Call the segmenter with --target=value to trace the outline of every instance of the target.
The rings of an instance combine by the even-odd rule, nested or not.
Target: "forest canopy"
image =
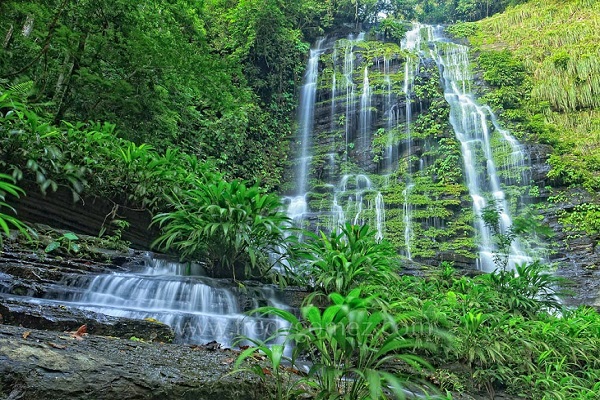
[[[5,1],[0,4],[0,84],[17,92],[56,125],[63,121],[101,121],[116,124],[119,137],[138,143],[149,143],[161,152],[172,146],[214,163],[229,178],[241,178],[259,181],[267,188],[277,188],[285,166],[289,140],[294,132],[296,93],[302,77],[306,55],[312,41],[335,28],[371,23],[383,18],[416,19],[439,22],[442,18],[472,20],[500,10],[516,0],[495,2],[470,0],[335,0],[324,1],[220,0],[161,0],[139,3],[122,0],[39,0],[29,2]]]

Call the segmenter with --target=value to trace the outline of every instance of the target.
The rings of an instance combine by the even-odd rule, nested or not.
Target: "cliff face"
[[[414,29],[401,44],[382,42],[360,35],[318,43],[312,50],[301,99],[299,117],[300,133],[294,145],[295,168],[290,179],[296,184],[288,190],[288,202],[291,215],[313,229],[330,230],[346,222],[370,224],[383,237],[389,240],[407,257],[419,261],[454,260],[465,266],[473,266],[475,257],[470,202],[463,182],[460,149],[448,122],[449,111],[441,90],[439,70],[420,37],[420,29]],[[310,69],[317,57],[316,68]]]
[[[518,142],[486,104],[486,84],[480,75],[470,75],[467,59],[464,66],[452,63],[469,54],[460,45],[450,46],[432,40],[424,33],[428,28],[421,26],[408,32],[401,44],[382,42],[360,35],[319,43],[311,53],[316,66],[305,78],[304,90],[312,84],[313,98],[308,102],[305,90],[301,100],[300,126],[305,128],[294,144],[296,163],[290,181],[297,181],[288,191],[289,213],[305,226],[326,231],[346,222],[369,224],[395,245],[404,256],[417,263],[437,265],[442,261],[453,261],[455,266],[473,269],[488,264],[484,269],[495,269],[491,255],[499,251],[496,240],[482,221],[481,208],[474,207],[473,199],[482,196],[488,205],[495,203],[505,229],[513,223],[505,222],[507,215],[523,220],[535,220],[549,225],[558,235],[548,241],[535,233],[515,239],[520,250],[510,255],[512,264],[535,258],[570,266],[565,269],[565,275],[588,276],[594,273],[583,265],[596,265],[593,239],[574,237],[561,228],[558,216],[586,202],[585,196],[565,203],[557,202],[555,192],[548,190],[549,159],[553,148],[545,144]],[[449,69],[459,76],[458,102],[451,104],[454,100],[447,85]],[[573,303],[590,302],[596,295],[584,297],[582,288]],[[461,96],[473,102],[472,116],[462,114],[470,112]],[[463,134],[474,135],[472,140],[458,140]],[[566,243],[568,250],[556,248],[555,243]],[[477,88],[478,95],[471,95],[469,87]],[[589,283],[580,282],[579,287],[589,287]],[[296,178],[303,175],[304,183]]]

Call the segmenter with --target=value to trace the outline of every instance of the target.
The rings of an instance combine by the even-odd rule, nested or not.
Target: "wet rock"
[[[149,341],[171,342],[174,338],[174,331],[168,326],[155,320],[141,320],[119,317],[115,317],[79,309],[61,304],[49,304],[43,300],[31,300],[16,298],[7,298],[0,295],[0,313],[3,317],[4,324],[11,325],[18,325],[22,327],[57,331],[75,331],[83,324],[87,325],[87,332],[92,334],[124,338],[135,337]]]
[[[98,274],[126,270],[125,268],[111,263],[80,259],[71,257],[67,258],[53,256],[44,254],[40,255],[31,251],[22,251],[10,250],[0,253],[0,293],[22,296],[54,298],[57,292],[63,293],[66,287],[85,287],[87,282]]]
[[[600,309],[600,250],[598,245],[600,241],[600,234],[589,234],[585,232],[579,232],[568,229],[559,222],[559,215],[573,211],[577,205],[585,203],[597,203],[598,201],[593,194],[581,188],[566,188],[558,189],[554,188],[552,192],[546,190],[542,195],[546,206],[541,212],[544,218],[543,222],[549,226],[555,234],[552,238],[552,252],[548,261],[557,267],[556,274],[567,280],[567,289],[572,293],[562,298],[564,305],[569,306],[589,305]],[[556,199],[551,202],[547,201],[549,196],[555,196]]]
[[[81,399],[110,400],[161,399],[228,400],[273,398],[272,388],[252,375],[241,373],[231,374],[236,353],[230,350],[203,351],[198,348],[169,344],[151,344],[142,342],[88,335],[78,339],[65,334],[0,325],[0,398],[29,400],[38,399]]]
[[[546,176],[550,169],[550,165],[546,162],[553,150],[551,146],[542,144],[529,144],[525,146],[525,151],[529,156],[531,167],[531,180],[545,187]]]
[[[439,252],[434,260],[431,260],[430,265],[438,265],[442,262],[452,262],[455,268],[472,270],[476,269],[476,264],[475,259],[467,257],[463,255],[452,252],[444,251],[446,252]]]
[[[153,237],[157,237],[158,231],[156,227],[150,227],[151,214],[148,210],[138,211],[124,205],[119,205],[109,199],[96,197],[85,197],[78,201],[74,201],[71,190],[66,187],[60,187],[54,192],[49,191],[45,194],[41,193],[37,183],[31,181],[23,180],[18,183],[28,195],[10,199],[11,205],[15,208],[20,219],[24,221],[47,224],[51,226],[72,231],[78,234],[97,235],[101,230],[106,229],[106,234],[113,234],[116,227],[111,221],[110,216],[126,220],[130,223],[129,227],[122,232],[123,239],[130,241],[136,248],[149,249]]]

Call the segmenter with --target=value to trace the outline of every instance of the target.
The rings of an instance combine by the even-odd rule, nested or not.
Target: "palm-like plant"
[[[295,254],[299,260],[299,271],[314,281],[314,286],[326,294],[335,292],[345,295],[353,288],[361,284],[386,284],[397,278],[395,272],[398,266],[396,255],[391,245],[385,241],[381,242],[376,240],[376,231],[367,226],[352,225],[348,223],[339,232],[333,231],[328,236],[322,232],[318,235],[309,232],[305,233],[307,239],[303,242],[298,244]]]
[[[228,276],[239,277],[240,273],[247,278],[260,278],[267,274],[275,264],[270,261],[270,255],[277,252],[284,241],[284,229],[290,221],[280,210],[280,200],[274,195],[264,194],[257,184],[249,187],[239,181],[228,182],[222,181],[217,183],[198,182],[197,188],[171,197],[175,210],[171,212],[159,214],[153,219],[162,229],[162,233],[153,244],[164,250],[176,249],[183,259],[193,260],[204,259],[213,276]]]
[[[384,392],[392,391],[397,398],[405,398],[404,388],[408,381],[417,381],[413,378],[392,372],[387,368],[399,364],[419,370],[431,367],[424,360],[412,353],[420,345],[409,336],[419,327],[403,324],[407,321],[404,315],[393,315],[380,308],[381,304],[376,296],[364,297],[359,287],[344,296],[338,293],[332,293],[328,296],[332,304],[323,310],[313,305],[304,306],[301,311],[303,319],[299,319],[290,312],[272,307],[260,308],[254,312],[275,315],[289,322],[289,328],[279,332],[287,344],[294,343],[292,361],[296,359],[299,353],[307,356],[311,364],[308,376],[312,383],[316,385],[319,399],[378,399],[385,398]],[[257,347],[248,349],[241,353],[237,365],[256,351],[264,351],[275,368],[277,366],[263,343]],[[276,345],[275,349],[281,352],[281,345]]]
[[[565,293],[560,289],[560,285],[565,283],[565,279],[551,274],[547,270],[538,260],[528,264],[515,265],[515,270],[498,270],[491,274],[483,275],[480,279],[485,281],[501,295],[494,298],[498,306],[511,313],[520,313],[531,316],[543,309],[556,309],[560,308],[559,296]]]

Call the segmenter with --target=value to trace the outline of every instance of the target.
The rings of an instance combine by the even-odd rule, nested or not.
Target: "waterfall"
[[[376,224],[375,224],[377,232],[376,237],[375,235],[376,240],[380,241],[384,238],[385,220],[385,210],[384,199],[382,193],[378,192],[375,200],[376,220]]]
[[[345,39],[339,40],[330,48],[324,48],[322,40],[317,43],[311,51],[302,88],[300,110],[298,117],[300,147],[295,172],[297,183],[297,191],[295,196],[286,198],[288,205],[288,214],[298,225],[316,230],[322,227],[330,231],[336,230],[348,222],[355,224],[369,223],[376,229],[378,238],[383,237],[385,215],[383,197],[375,188],[370,178],[361,172],[346,173],[344,162],[336,163],[336,157],[342,156],[344,161],[356,162],[354,157],[358,155],[364,159],[368,157],[371,147],[372,129],[373,96],[368,67],[361,68],[362,81],[361,92],[357,94],[358,73],[355,68],[356,55],[355,50],[356,44],[364,40],[364,32],[356,36],[350,35]],[[321,130],[327,126],[331,133],[342,134],[344,142],[341,148],[335,139],[328,142],[329,148],[318,149],[314,128],[319,123],[316,119],[315,110],[319,107],[324,107],[325,102],[316,102],[316,98],[321,96],[326,97],[327,93],[318,94],[318,87],[324,88],[331,71],[329,100],[326,104],[330,107],[329,114],[331,119],[327,125],[320,123]],[[320,56],[327,51],[331,51],[331,67],[326,74],[319,76]],[[317,181],[320,188],[308,187],[309,169],[312,182]],[[311,201],[319,197],[320,201]]]
[[[320,39],[317,43],[315,48],[311,50],[304,78],[304,82],[300,99],[301,101],[299,111],[299,128],[300,154],[295,172],[297,177],[296,196],[290,200],[288,208],[288,215],[295,220],[301,220],[308,209],[305,196],[307,188],[308,174],[311,159],[310,150],[312,142],[312,135],[314,120],[314,109],[317,90],[318,68],[319,58],[323,51],[321,47],[324,40]]]
[[[414,186],[412,180],[412,145],[411,128],[412,106],[412,95],[416,71],[418,64],[413,64],[412,58],[408,57],[405,64],[403,89],[405,96],[405,129],[407,148],[406,152],[407,164],[407,177],[406,186],[403,192],[404,202],[403,208],[404,216],[404,232],[405,254],[408,259],[412,259],[411,249],[412,227],[412,211],[413,207],[410,202],[410,194]],[[412,29],[406,32],[405,38],[402,42],[402,49],[418,53],[420,50],[420,31],[422,26],[419,24],[414,24]]]
[[[356,43],[364,40],[364,33],[360,33],[355,40],[352,34],[348,37],[344,51],[344,65],[343,72],[345,79],[345,85],[346,97],[345,102],[346,106],[344,122],[345,138],[345,148],[346,150],[345,157],[347,160],[351,141],[353,139],[352,134],[353,123],[356,112],[356,96],[355,91],[356,87],[353,80],[354,66],[354,60],[355,56],[354,51],[354,47]]]
[[[177,342],[203,344],[214,340],[226,347],[230,347],[240,334],[255,339],[265,340],[285,324],[282,320],[247,316],[244,312],[259,306],[258,301],[276,306],[281,306],[281,302],[277,300],[274,292],[270,287],[257,288],[254,294],[241,298],[231,287],[221,281],[190,274],[200,273],[199,269],[184,264],[148,258],[145,266],[138,271],[98,275],[88,283],[87,287],[62,293],[53,293],[53,298],[79,308],[117,317],[140,319],[152,318],[164,323],[173,328]]]
[[[360,140],[363,151],[366,151],[370,145],[371,121],[371,90],[369,80],[368,67],[365,65],[363,77],[363,85],[360,103]]]
[[[526,184],[526,161],[521,145],[499,122],[489,107],[477,104],[471,92],[472,78],[469,71],[467,48],[442,39],[437,28],[415,24],[400,43],[364,43],[364,34],[314,44],[304,78],[298,115],[299,139],[295,176],[297,182],[295,194],[287,198],[288,213],[301,227],[316,230],[335,231],[346,223],[368,224],[377,230],[379,240],[389,231],[388,239],[410,259],[431,259],[439,254],[443,257],[451,256],[465,264],[476,259],[481,269],[488,270],[494,268],[494,257],[498,252],[497,239],[481,218],[482,211],[493,204],[498,206],[501,230],[506,233],[511,226],[514,201],[505,192],[505,185]],[[529,260],[519,242],[514,240],[508,260],[510,266]],[[433,124],[429,120],[448,111],[454,134],[449,134],[440,120]],[[442,93],[427,80],[440,71],[444,96],[448,105],[442,104]],[[473,206],[472,210],[463,210],[460,204],[468,189]],[[423,118],[417,117],[417,111],[427,113]],[[386,173],[387,178],[376,176],[380,172]]]
[[[489,107],[480,105],[475,100],[471,91],[472,78],[469,66],[468,47],[446,41],[440,35],[440,29],[429,30],[433,45],[431,53],[441,70],[444,89],[444,96],[450,107],[450,122],[461,145],[466,181],[473,204],[473,210],[476,217],[476,226],[479,237],[479,268],[486,271],[495,270],[494,254],[497,250],[492,233],[483,220],[482,213],[486,206],[495,201],[499,214],[501,232],[505,233],[513,225],[510,210],[499,176],[491,140],[493,134],[501,144],[510,148],[510,162],[503,167],[515,172],[507,174],[517,180],[524,175],[524,163],[525,157],[521,147],[515,138],[507,131],[500,127],[495,116]],[[512,241],[507,265],[512,268],[516,264],[531,260],[521,248],[519,241]]]
[[[333,59],[332,87],[331,94],[331,110],[330,117],[331,121],[330,122],[332,131],[336,130],[337,121],[336,120],[336,106],[337,98],[336,100],[337,92],[337,84],[336,70],[337,52],[337,48],[334,47],[332,59]]]
[[[395,142],[394,131],[398,126],[399,116],[397,104],[394,104],[395,97],[393,97],[392,84],[390,74],[390,59],[384,54],[383,74],[387,94],[385,97],[384,109],[387,116],[387,122],[386,127],[388,132],[387,137],[385,160],[385,171],[390,172],[394,169],[394,164],[398,158],[398,150]]]

